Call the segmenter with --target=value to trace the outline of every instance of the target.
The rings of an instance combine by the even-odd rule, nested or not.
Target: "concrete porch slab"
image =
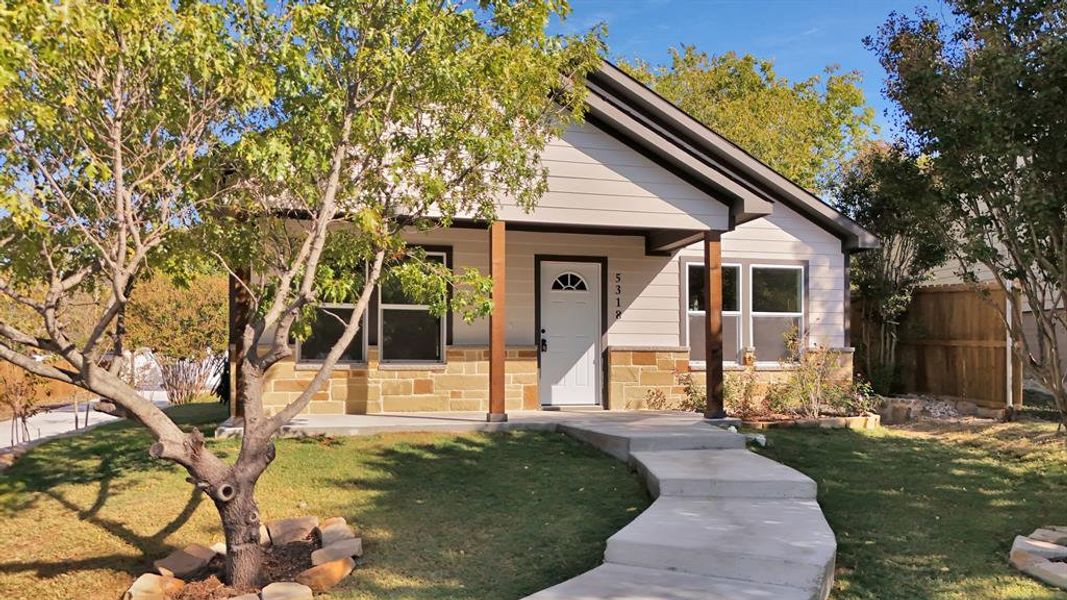
[[[527,597],[526,600],[811,600],[814,596],[803,590],[786,587],[752,583],[729,579],[705,577],[685,573],[613,564],[608,563],[591,570],[572,579]]]
[[[703,576],[728,578],[816,591],[831,582],[837,543],[817,504],[814,500],[739,498],[692,498],[661,496],[652,506],[607,541],[605,561],[627,565],[681,571]]]
[[[746,443],[743,436],[705,423],[701,420],[683,420],[667,416],[660,419],[649,419],[637,421],[617,422],[609,420],[597,421],[563,422],[559,424],[559,431],[596,447],[621,461],[627,461],[632,453],[657,451],[737,448],[743,449]]]
[[[632,452],[631,463],[646,479],[650,492],[655,496],[796,498],[812,499],[816,497],[817,486],[813,480],[799,472],[758,454],[740,449],[704,450]]]

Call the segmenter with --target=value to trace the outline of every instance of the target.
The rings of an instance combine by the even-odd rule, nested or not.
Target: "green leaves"
[[[619,64],[626,71],[707,125],[808,190],[825,192],[838,165],[859,148],[873,129],[873,110],[867,105],[859,85],[860,76],[857,72],[839,73],[828,67],[824,74],[798,82],[790,82],[775,73],[772,61],[731,53],[710,56],[692,46],[684,46],[681,50],[671,49],[671,64],[654,66],[639,61]]]

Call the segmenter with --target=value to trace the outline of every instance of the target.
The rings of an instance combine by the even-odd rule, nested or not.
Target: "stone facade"
[[[369,347],[367,364],[343,365],[334,369],[327,384],[316,394],[304,412],[308,414],[362,414],[388,412],[442,411],[488,411],[489,380],[489,347],[467,346],[449,346],[446,351],[446,364],[392,365],[379,363],[377,347]],[[537,356],[534,347],[511,347],[507,349],[506,384],[506,410],[539,409],[537,382]],[[291,360],[274,365],[266,374],[264,386],[264,409],[271,415],[302,393],[318,369],[315,364],[296,364]]]
[[[607,408],[614,410],[660,409],[680,406],[685,399],[684,391],[678,380],[678,373],[689,372],[689,349],[684,347],[609,347],[607,354],[608,391]]]
[[[334,369],[327,384],[317,393],[305,410],[305,414],[369,414],[387,412],[488,411],[489,351],[486,346],[449,346],[446,364],[394,365],[379,363],[377,348],[368,348],[369,361],[365,364],[340,366]],[[634,347],[614,346],[607,350],[606,408],[613,410],[671,409],[690,408],[680,376],[687,373],[697,387],[704,388],[707,379],[704,370],[690,370],[688,347]],[[505,379],[506,393],[506,410],[539,410],[537,351],[534,346],[508,347]],[[270,415],[302,393],[318,369],[315,364],[297,364],[291,360],[275,365],[266,375],[264,385],[264,408]],[[752,366],[756,380],[762,389],[789,378],[789,368],[773,365]],[[841,353],[837,373],[843,381],[850,379],[852,371],[852,349],[834,349]],[[728,364],[725,374],[727,381],[743,376],[746,367]]]

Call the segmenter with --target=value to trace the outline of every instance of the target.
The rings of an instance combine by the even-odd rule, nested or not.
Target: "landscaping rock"
[[[123,600],[164,600],[178,593],[185,586],[184,581],[171,577],[147,573],[140,576],[131,586],[123,596]]]
[[[256,593],[249,593],[243,594],[238,596],[232,597],[228,600],[260,600],[260,595]]]
[[[218,554],[225,556],[227,553],[227,546],[225,541],[218,541],[209,548]]]
[[[261,524],[260,529],[260,545],[265,547],[270,546],[272,542],[268,529],[266,525]]]
[[[357,557],[362,556],[362,542],[361,538],[352,538],[339,541],[314,551],[311,555],[312,564],[316,566],[343,558],[348,557]]]
[[[334,517],[331,517],[324,520],[320,523],[319,528],[320,530],[330,526],[338,523],[343,524],[347,524],[347,520],[343,517],[338,516]]]
[[[181,550],[177,550],[165,558],[154,561],[153,565],[161,575],[182,578],[188,578],[203,569],[215,557],[216,552],[210,548],[197,544],[193,544]]]
[[[323,592],[333,587],[352,572],[355,566],[355,562],[350,556],[324,563],[305,570],[296,576],[295,581],[309,587],[315,592]]]
[[[263,588],[260,593],[261,600],[313,600],[313,593],[312,589],[303,584],[292,582],[275,582]]]
[[[272,521],[266,524],[272,545],[278,546],[305,539],[319,524],[319,519],[315,516],[300,517],[283,519]]]
[[[1043,564],[1049,562],[1046,558],[1028,551],[1019,549],[1011,551],[1009,556],[1010,564],[1020,571],[1027,572],[1029,568],[1039,564]]]
[[[1043,541],[1033,540],[1023,536],[1016,536],[1012,548],[1012,552],[1019,550],[1023,550],[1050,559],[1064,558],[1067,557],[1067,547]]]
[[[1057,562],[1046,562],[1042,564],[1037,564],[1033,566],[1025,572],[1035,577],[1052,586],[1067,590],[1067,563]]]
[[[321,539],[322,545],[324,547],[343,540],[352,539],[356,537],[354,530],[344,522],[335,522],[325,526],[319,527],[319,531]]]
[[[1058,531],[1054,529],[1048,529],[1042,528],[1036,530],[1028,536],[1030,539],[1055,544],[1062,546],[1067,546],[1067,532],[1063,531]]]

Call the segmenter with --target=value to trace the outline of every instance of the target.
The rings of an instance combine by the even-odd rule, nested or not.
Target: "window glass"
[[[311,335],[299,343],[298,356],[300,361],[315,362],[321,362],[340,338],[344,331],[345,325],[352,317],[353,309],[349,307],[328,305],[317,309]],[[339,362],[360,362],[364,361],[363,344],[365,328],[361,326],[355,337],[341,355]],[[338,317],[345,322],[340,321]]]
[[[800,313],[802,302],[802,270],[798,268],[778,268],[752,267],[752,311],[767,313]]]
[[[691,311],[706,311],[705,289],[705,269],[703,265],[698,263],[688,263],[688,290],[687,309]],[[739,276],[740,270],[738,266],[722,266],[723,290],[723,312],[736,312],[740,310],[739,287]]]
[[[381,346],[382,360],[387,361],[442,361],[441,319],[432,315],[426,310],[392,309],[384,308],[382,312],[382,342]]]
[[[753,336],[753,345],[757,362],[769,362],[790,360],[787,344],[788,336],[799,334],[800,324],[800,317],[788,316],[754,316],[752,320]]]
[[[382,362],[442,362],[444,358],[444,335],[445,319],[431,315],[428,305],[416,304],[416,300],[407,296],[397,281],[391,278],[384,278],[381,283],[379,308],[381,333],[379,344]],[[442,253],[427,253],[426,260],[446,265],[446,256]]]
[[[740,338],[740,327],[741,319],[740,315],[728,315],[723,317],[723,360],[727,362],[740,362],[741,343]],[[689,333],[690,361],[706,362],[706,316],[699,314],[690,314],[689,319]]]

